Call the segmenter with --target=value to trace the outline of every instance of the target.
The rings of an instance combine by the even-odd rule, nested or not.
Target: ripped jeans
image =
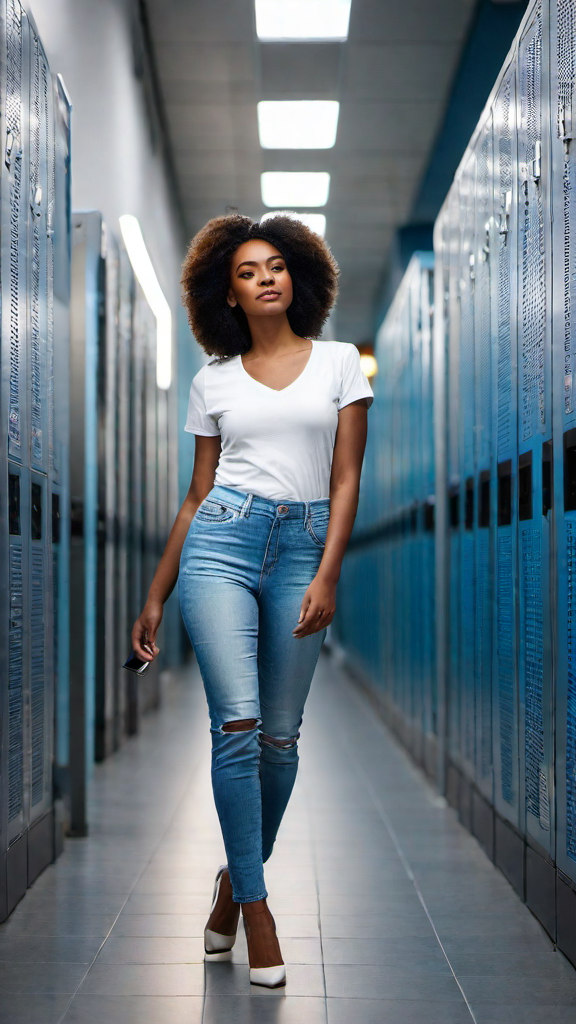
[[[182,614],[202,675],[210,713],[212,740],[212,779],[215,802],[223,834],[234,898],[238,902],[252,902],[266,897],[263,864],[269,857],[294,784],[298,765],[297,743],[303,710],[326,631],[298,639],[293,637],[305,591],[318,571],[328,528],[329,499],[306,502],[269,500],[217,485],[200,505],[183,546],[179,577],[179,597]],[[227,731],[240,723],[243,731]]]

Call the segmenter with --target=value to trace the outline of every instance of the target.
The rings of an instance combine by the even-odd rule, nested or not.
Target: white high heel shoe
[[[282,986],[286,984],[286,966],[282,963],[268,967],[254,967],[250,966],[249,972],[250,982],[252,984],[270,988],[274,988]],[[249,962],[250,960],[250,937],[251,929],[244,915],[244,925],[248,944]],[[273,918],[271,923],[274,925]]]
[[[205,927],[204,934],[205,960],[208,962],[219,962],[230,961],[232,958],[232,950],[236,940],[236,932],[232,935],[224,935]],[[227,865],[221,865],[218,870],[215,881],[212,904],[210,910],[210,916],[212,913],[218,900],[223,872],[227,869]]]

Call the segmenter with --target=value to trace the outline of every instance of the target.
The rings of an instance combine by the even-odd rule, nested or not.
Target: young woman
[[[242,907],[248,946],[251,982],[272,987],[285,984],[285,969],[266,896],[263,865],[269,857],[298,772],[297,741],[304,707],[325,632],[334,615],[336,586],[355,516],[372,390],[360,367],[358,350],[351,344],[316,341],[336,297],[338,269],[326,243],[297,220],[279,215],[260,224],[235,214],[210,221],[193,239],[183,269],[184,300],[194,335],[212,359],[192,381],[186,429],[196,436],[194,468],[189,492],[179,512],[132,637],[135,653],[146,661],[158,655],[155,640],[165,602],[179,577],[180,608],[203,678],[211,719],[213,789],[228,861],[219,869],[205,935],[206,960],[230,959]]]

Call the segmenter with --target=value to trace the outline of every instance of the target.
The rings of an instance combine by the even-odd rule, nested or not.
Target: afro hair
[[[244,243],[253,239],[262,239],[278,249],[285,261],[293,283],[293,300],[287,311],[288,320],[294,333],[305,338],[318,338],[337,296],[339,270],[330,250],[322,238],[292,216],[283,214],[268,218],[262,223],[254,222],[247,216],[233,214],[211,219],[192,239],[183,266],[182,278],[183,302],[187,310],[189,322],[196,339],[208,354],[222,358],[231,357],[248,351],[252,345],[247,318],[239,306],[232,308],[226,303],[230,283],[230,267],[233,254]]]

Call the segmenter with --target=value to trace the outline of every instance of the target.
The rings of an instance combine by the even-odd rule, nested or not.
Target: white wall
[[[183,256],[181,234],[170,198],[162,154],[153,152],[143,89],[134,72],[131,11],[133,0],[29,0],[28,7],[35,21],[53,72],[61,74],[72,101],[72,205],[75,210],[99,209],[112,230],[118,231],[118,216],[130,212],[138,218],[159,279],[175,313],[179,298],[180,263]]]

